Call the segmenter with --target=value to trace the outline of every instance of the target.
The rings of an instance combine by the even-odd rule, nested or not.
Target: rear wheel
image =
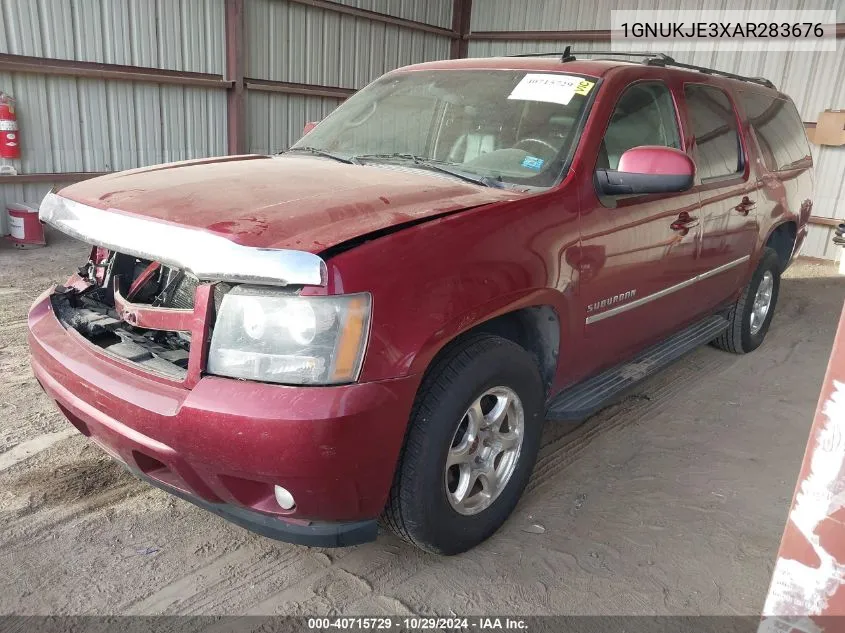
[[[724,350],[739,354],[747,353],[754,350],[762,344],[773,318],[778,297],[780,280],[780,261],[776,252],[770,248],[766,248],[760,262],[751,279],[738,300],[731,308],[728,314],[729,326],[712,344]]]
[[[425,550],[442,554],[456,554],[467,550],[489,537],[507,518],[515,506],[529,478],[539,447],[543,418],[544,390],[537,368],[531,356],[520,346],[499,337],[484,334],[470,337],[450,348],[436,361],[424,379],[412,412],[408,430],[383,520],[390,529],[405,540]]]

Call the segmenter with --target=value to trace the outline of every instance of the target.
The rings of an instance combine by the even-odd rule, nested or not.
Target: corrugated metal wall
[[[15,96],[23,149],[21,161],[8,161],[20,174],[120,170],[150,164],[226,153],[226,93],[219,89],[162,84],[3,72],[0,68],[0,90]],[[222,0],[1,0],[0,5],[0,53],[219,74],[224,73],[224,13]],[[0,206],[10,202],[37,203],[52,184],[24,185],[3,184],[0,178]]]
[[[0,87],[16,97],[18,109],[18,118],[25,150],[18,164],[20,173],[42,173],[122,170],[143,165],[226,153],[226,96],[224,91],[204,88],[68,77],[50,77],[20,73],[0,73]]]
[[[673,46],[662,46],[661,50],[684,62],[713,67],[743,75],[767,77],[794,99],[804,121],[816,121],[820,112],[827,108],[845,109],[845,40],[838,39],[836,53],[769,52],[764,55],[750,54],[676,51]],[[519,2],[503,2],[499,0],[473,0],[471,31],[609,30],[612,9],[647,9],[668,8],[655,0],[600,0],[590,3],[573,2],[568,0],[523,0]],[[845,147],[812,147],[816,169],[816,190],[813,215],[845,219]],[[496,40],[492,41],[469,41],[469,56],[493,56],[562,49],[565,43],[557,42]],[[830,247],[831,227],[813,225],[803,251],[804,255],[831,259],[839,256],[841,250]],[[672,9],[728,8],[732,9],[765,10],[774,8],[769,0],[708,3],[693,0],[672,3]],[[837,10],[837,22],[845,22],[845,3],[838,0],[797,0],[782,8],[811,10],[832,9]],[[573,50],[609,50],[610,42],[573,42]]]
[[[451,38],[436,34],[423,32],[281,0],[249,0],[246,5],[247,45],[246,77],[250,78],[358,89],[390,70],[405,65],[449,57]],[[321,119],[340,103],[340,99],[251,91],[247,94],[249,151],[272,152],[284,150],[299,138],[306,121]],[[444,27],[451,26],[452,0],[344,0],[344,4]]]
[[[31,56],[160,68],[175,70],[222,74],[224,69],[224,6],[222,0],[1,0],[0,5],[0,52]]]
[[[279,152],[285,149],[301,137],[305,121],[318,121],[324,118],[341,102],[337,99],[321,97],[253,91],[248,94],[248,147],[250,152],[264,154]]]
[[[448,0],[334,0],[338,3],[419,22],[444,28],[451,28],[452,14],[452,3]]]
[[[384,73],[397,67],[426,60],[449,58],[450,39],[436,34],[426,33],[281,0],[250,0],[246,6],[248,42],[246,75],[251,78],[351,88],[360,88]]]

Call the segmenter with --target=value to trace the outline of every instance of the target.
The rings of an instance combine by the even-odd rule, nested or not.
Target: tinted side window
[[[697,148],[697,170],[701,180],[732,175],[742,170],[743,166],[735,112],[731,103],[727,96],[722,90],[706,86],[687,84],[684,89],[687,107]]]
[[[645,82],[635,84],[627,88],[619,100],[613,113],[601,146],[597,165],[598,169],[616,169],[622,154],[629,149],[643,145],[656,145],[680,148],[680,137],[674,105],[668,88],[660,82]]]
[[[761,149],[766,166],[771,172],[786,169],[810,157],[810,151],[803,125],[795,105],[789,100],[751,92],[740,92],[740,98]]]

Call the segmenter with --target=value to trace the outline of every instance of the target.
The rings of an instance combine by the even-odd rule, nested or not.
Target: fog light
[[[274,488],[275,499],[280,507],[285,510],[290,510],[295,506],[295,502],[291,493],[286,489],[277,485]]]

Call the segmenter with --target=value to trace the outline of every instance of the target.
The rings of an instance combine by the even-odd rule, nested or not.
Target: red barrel
[[[43,226],[38,215],[38,209],[24,204],[12,203],[7,206],[9,238],[18,248],[32,248],[46,245]]]

